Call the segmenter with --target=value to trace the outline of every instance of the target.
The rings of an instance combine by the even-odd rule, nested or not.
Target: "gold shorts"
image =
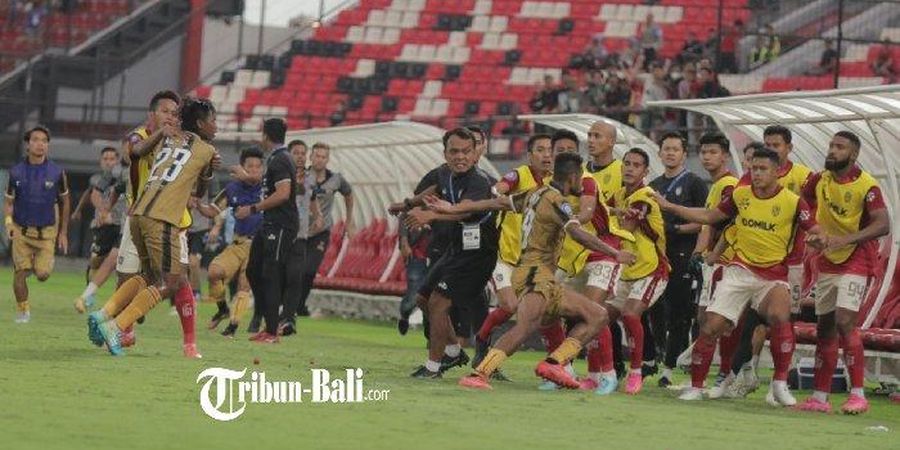
[[[224,249],[211,261],[210,266],[215,265],[221,268],[225,272],[226,280],[230,280],[236,275],[245,271],[247,266],[252,240],[252,238],[236,236],[233,242]]]
[[[187,273],[188,257],[188,250],[186,232],[182,229],[169,223],[143,216],[134,215],[130,220],[130,229],[133,242],[137,250],[141,262],[142,272],[157,278],[163,274],[172,274],[179,275]]]
[[[12,244],[12,252],[15,271],[31,270],[41,274],[49,274],[54,267],[57,230],[55,226],[43,227],[40,231],[34,227],[29,227],[23,235],[21,227],[12,222],[10,226],[13,233]]]
[[[559,317],[564,294],[563,286],[557,280],[555,276],[555,268],[551,268],[543,266],[523,266],[515,268],[512,274],[512,285],[515,290],[516,294],[520,299],[525,295],[529,293],[537,293],[542,295],[545,299],[544,318],[554,318]]]

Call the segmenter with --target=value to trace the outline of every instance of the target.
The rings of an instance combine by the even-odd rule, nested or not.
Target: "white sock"
[[[783,387],[781,388],[787,389],[787,382],[782,380],[773,380],[771,383],[773,387]]]
[[[617,377],[615,370],[610,370],[612,371],[605,372],[601,372],[601,376],[604,378],[609,379],[616,379]]]
[[[458,344],[452,344],[450,345],[445,346],[445,354],[450,357],[453,358],[458,357],[461,351],[461,346]]]
[[[94,294],[98,290],[98,286],[93,282],[90,282],[86,287],[83,292],[82,297],[88,297]]]
[[[630,375],[631,374],[642,374],[642,369],[640,368],[633,368],[629,370]]]
[[[588,377],[593,381],[597,383],[599,383],[601,374],[600,372],[588,372]]]
[[[753,355],[750,362],[753,369],[754,374],[756,374],[758,369],[759,359],[759,355]]]
[[[851,395],[855,395],[860,397],[865,398],[864,389],[865,388],[851,388],[851,392],[850,390]]]
[[[673,377],[672,369],[667,367],[666,367],[664,368],[663,368],[661,377],[671,380]]]
[[[827,402],[828,397],[827,393],[821,391],[815,390],[812,394],[812,398],[813,398],[821,402]]]
[[[567,364],[566,365],[564,368],[568,374],[574,377],[576,376],[576,373],[574,368],[571,363]]]
[[[427,360],[425,364],[426,369],[430,371],[431,372],[437,372],[439,371],[441,366],[440,362],[430,361],[432,360]]]

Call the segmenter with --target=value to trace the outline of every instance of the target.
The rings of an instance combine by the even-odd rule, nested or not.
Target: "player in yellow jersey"
[[[714,209],[688,208],[670,203],[659,195],[655,196],[661,208],[692,222],[711,225],[734,219],[735,233],[733,244],[735,256],[725,269],[722,280],[716,289],[712,303],[707,309],[700,336],[692,349],[691,385],[679,398],[683,400],[702,400],[702,390],[715,349],[716,339],[736,324],[741,314],[748,304],[765,319],[770,328],[771,348],[775,369],[766,402],[774,406],[792,406],[797,403],[787,387],[787,377],[794,348],[794,336],[790,316],[790,294],[787,284],[787,259],[798,229],[806,230],[809,244],[820,249],[826,245],[828,238],[819,229],[808,205],[799,196],[780,186],[777,181],[779,162],[778,154],[769,148],[755,151],[751,167],[752,186],[740,185]]]
[[[641,148],[632,148],[623,156],[623,186],[613,196],[609,203],[616,213],[620,226],[634,235],[634,241],[625,240],[622,244],[623,249],[634,253],[638,259],[636,263],[623,269],[613,296],[604,302],[612,321],[621,318],[631,344],[631,368],[626,379],[626,394],[635,395],[642,389],[642,375],[644,330],[641,321],[642,314],[656,302],[665,290],[670,269],[666,256],[666,239],[661,211],[653,195],[654,191],[643,183],[649,171],[649,155]],[[605,349],[602,354],[612,356],[612,349]],[[600,346],[610,346],[612,342],[604,341]],[[602,361],[608,367],[609,361]]]
[[[707,133],[700,137],[700,161],[712,181],[705,204],[706,209],[714,208],[731,194],[738,181],[729,169],[730,157],[730,141],[722,133]],[[733,236],[734,228],[724,228],[704,224],[698,237],[692,261],[702,260],[703,282],[697,307],[697,322],[702,325],[707,308],[710,304],[717,285],[721,280],[724,269],[731,257],[731,252],[716,252],[714,248],[723,232]],[[719,340],[720,358],[720,373],[722,381],[711,389],[709,393],[710,398],[718,398],[722,397],[734,379],[731,369],[731,363],[741,335],[740,327],[736,327],[729,335]]]
[[[106,307],[89,316],[89,335],[93,341],[105,343],[112,355],[122,355],[121,333],[147,313],[163,298],[175,297],[176,308],[193,310],[194,295],[186,278],[187,251],[184,232],[181,224],[188,201],[192,195],[203,196],[211,176],[217,152],[209,143],[216,134],[215,109],[208,100],[185,100],[180,110],[180,134],[162,139],[154,151],[155,158],[146,183],[131,209],[131,234],[141,260],[142,276],[131,278],[116,291],[108,302],[119,314],[114,316],[106,314]],[[184,351],[186,356],[196,358],[200,356],[196,349],[193,326],[186,327],[183,320],[185,335]],[[191,326],[194,314],[190,314]]]
[[[865,361],[862,342],[857,322],[859,308],[865,299],[869,275],[873,275],[874,263],[877,259],[878,239],[890,232],[890,218],[877,180],[856,164],[861,144],[859,137],[850,131],[840,131],[833,136],[830,142],[824,171],[814,174],[804,189],[804,198],[816,208],[817,222],[830,237],[827,248],[819,257],[819,271],[816,286],[817,344],[813,395],[797,407],[802,410],[827,413],[832,410],[828,398],[837,361],[838,347],[842,347],[851,383],[851,394],[840,410],[847,414],[858,414],[867,411],[869,406],[864,394]]]
[[[521,253],[520,242],[522,226],[522,215],[512,211],[504,211],[498,216],[497,221],[500,232],[498,258],[491,280],[498,299],[498,307],[488,314],[476,336],[476,353],[473,359],[473,366],[477,366],[487,353],[490,345],[490,337],[493,330],[507,321],[515,312],[518,299],[512,286],[511,275]],[[494,187],[497,195],[514,195],[544,185],[545,179],[550,176],[553,163],[551,136],[544,134],[535,134],[529,138],[527,145],[528,165],[522,165],[507,173]]]
[[[615,250],[582,228],[564,195],[577,192],[583,170],[581,157],[576,154],[562,153],[555,157],[553,181],[549,186],[538,187],[510,198],[501,197],[452,205],[446,202],[429,202],[431,207],[442,213],[451,214],[485,210],[507,210],[522,211],[524,215],[521,244],[522,251],[513,274],[513,284],[521,300],[517,308],[518,319],[515,325],[502,337],[478,366],[475,373],[460,380],[460,386],[490,390],[489,377],[508,356],[515,352],[524,340],[543,323],[558,321],[560,317],[572,318],[576,323],[563,343],[534,369],[537,375],[568,388],[578,388],[578,382],[563,369],[563,365],[577,355],[585,343],[592,339],[607,321],[603,309],[580,294],[564,290],[554,276],[564,234],[571,234],[582,244],[594,250],[608,252],[627,262],[633,261],[633,255]]]

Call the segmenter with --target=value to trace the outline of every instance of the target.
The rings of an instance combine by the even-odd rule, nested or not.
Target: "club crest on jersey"
[[[680,186],[675,189],[675,196],[677,197],[681,195],[682,191],[682,187]]]
[[[53,189],[55,183],[54,182],[50,180],[46,180],[44,183],[45,189],[49,190],[52,189]]]
[[[850,191],[846,191],[844,195],[844,199],[845,203],[849,203],[852,199],[852,194]]]
[[[565,202],[561,204],[561,208],[562,212],[569,216],[574,216],[574,212],[571,206],[568,202]]]
[[[744,198],[739,201],[738,206],[741,209],[748,209],[750,206],[750,201],[748,198]]]
[[[780,215],[781,209],[779,205],[773,205],[772,210],[772,215],[776,217]]]

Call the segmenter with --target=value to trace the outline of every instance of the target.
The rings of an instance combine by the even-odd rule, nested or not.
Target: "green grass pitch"
[[[407,375],[426,356],[419,330],[400,338],[392,325],[339,320],[300,320],[299,334],[271,347],[249,343],[242,328],[238,339],[227,340],[203,327],[213,311],[212,305],[200,305],[198,340],[203,360],[185,360],[181,355],[181,334],[177,318],[169,315],[169,307],[161,304],[138,329],[137,346],[118,359],[86,341],[85,316],[76,314],[70,304],[83,287],[80,274],[56,273],[43,285],[31,279],[32,323],[15,325],[10,268],[0,270],[0,410],[0,449],[40,448],[131,449],[318,448],[630,448],[655,449],[748,448],[757,449],[900,448],[900,406],[871,395],[872,411],[865,416],[818,415],[771,408],[765,404],[762,391],[745,400],[708,401],[688,404],[677,401],[675,392],[656,388],[654,378],[637,398],[621,394],[600,398],[589,392],[538,392],[531,370],[541,355],[533,351],[516,354],[505,368],[515,383],[495,383],[494,392],[462,391],[455,383],[466,371],[456,369],[441,380],[411,380]],[[364,389],[390,389],[386,401],[349,404],[248,404],[241,418],[221,423],[206,416],[199,407],[198,373],[210,367],[264,371],[269,379],[310,381],[310,368],[330,368],[333,375],[347,367],[364,368]],[[112,289],[107,285],[97,296],[104,299]],[[844,396],[835,397],[832,404],[839,406]],[[889,431],[869,430],[878,426],[888,427]]]

